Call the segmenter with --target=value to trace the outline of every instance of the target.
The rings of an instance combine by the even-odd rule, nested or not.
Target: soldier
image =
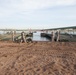
[[[22,32],[21,35],[21,40],[22,44],[24,42],[26,42],[24,32]]]
[[[12,31],[12,40],[14,43],[14,38],[15,34],[14,36],[14,31]]]
[[[52,33],[52,42],[57,41],[59,41],[60,37],[60,31],[55,32],[54,30]]]
[[[56,41],[55,40],[55,32],[53,30],[52,35],[52,42]]]
[[[56,41],[58,42],[60,39],[60,31],[57,31],[57,35],[55,36],[57,36]]]

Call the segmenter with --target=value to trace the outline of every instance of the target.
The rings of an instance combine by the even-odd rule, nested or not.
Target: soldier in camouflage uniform
[[[24,42],[26,42],[25,35],[23,31],[21,34],[21,40],[22,44]]]

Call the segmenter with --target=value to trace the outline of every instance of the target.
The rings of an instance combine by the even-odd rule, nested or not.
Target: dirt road
[[[17,43],[1,42],[0,43],[0,75],[76,75],[76,42],[65,42],[67,43],[61,42],[63,43],[59,42],[61,43],[57,42],[42,42],[26,43],[20,43],[22,44]]]

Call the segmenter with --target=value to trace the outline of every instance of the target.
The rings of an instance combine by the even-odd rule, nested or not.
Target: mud
[[[0,75],[76,75],[76,42],[42,42],[26,43],[18,43],[4,42],[0,42]]]

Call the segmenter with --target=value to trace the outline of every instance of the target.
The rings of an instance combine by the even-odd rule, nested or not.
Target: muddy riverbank
[[[41,42],[25,43],[20,43],[4,42],[0,42],[0,75],[76,75],[76,42]]]

